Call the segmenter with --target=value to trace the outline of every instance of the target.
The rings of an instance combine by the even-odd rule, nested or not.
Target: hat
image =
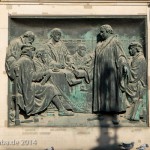
[[[25,50],[24,49],[26,50],[35,51],[35,47],[34,47],[31,45],[22,45],[21,50]]]
[[[142,48],[142,45],[138,42],[131,42],[129,45],[128,49],[132,48],[130,47],[133,46],[134,46]]]
[[[22,35],[25,37],[32,37],[30,38],[35,39],[35,36],[33,32],[31,31],[27,31]]]

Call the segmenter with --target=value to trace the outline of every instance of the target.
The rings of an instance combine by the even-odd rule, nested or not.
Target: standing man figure
[[[112,121],[115,125],[119,123],[118,117],[117,117],[119,113],[125,112],[126,108],[125,107],[125,103],[122,96],[123,96],[124,86],[124,79],[125,79],[128,72],[127,62],[126,57],[122,48],[121,44],[117,41],[116,37],[113,33],[113,30],[111,26],[106,24],[107,25],[102,25],[100,28],[100,32],[101,42],[98,43],[95,52],[94,74],[94,87],[93,94],[94,92],[93,108],[93,112],[98,113],[110,113],[114,116]]]
[[[147,85],[146,84],[147,68],[147,64],[145,58],[143,54],[143,50],[142,45],[138,42],[132,42],[131,44],[130,42],[129,48],[128,46],[130,57],[131,55],[130,72],[130,73],[128,85],[126,91],[127,96],[132,105],[131,106],[131,112],[129,120],[135,121],[139,121],[141,116],[140,116],[145,110],[146,112],[146,105],[144,101],[143,97],[145,94]],[[147,117],[143,116],[141,117],[145,118]]]

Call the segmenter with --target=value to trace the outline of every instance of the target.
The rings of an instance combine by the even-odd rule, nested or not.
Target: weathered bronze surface
[[[107,18],[105,17],[101,18],[63,18],[59,17],[53,18],[9,18],[9,44],[6,56],[6,69],[9,80],[9,125],[36,126],[124,126],[146,126],[147,122],[147,83],[146,38],[146,20],[143,16],[137,17],[133,17]]]

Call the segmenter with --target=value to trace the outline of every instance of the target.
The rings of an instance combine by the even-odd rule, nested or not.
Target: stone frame
[[[31,128],[27,129],[17,128],[11,129],[12,135],[12,136],[9,136],[10,129],[8,129],[7,124],[7,102],[6,104],[7,98],[7,76],[5,72],[4,65],[5,55],[5,51],[7,46],[8,36],[8,25],[8,15],[11,14],[22,16],[25,14],[21,11],[26,9],[28,7],[21,6],[21,8],[15,4],[11,6],[5,4],[0,6],[2,8],[3,12],[2,14],[1,12],[1,16],[4,20],[4,21],[0,28],[1,33],[3,33],[0,37],[1,41],[3,41],[3,43],[0,48],[4,50],[1,56],[2,58],[2,67],[1,72],[2,76],[1,81],[1,86],[2,92],[1,97],[1,99],[5,100],[0,104],[1,105],[5,106],[1,109],[1,111],[3,115],[1,122],[2,137],[6,138],[7,139],[13,139],[13,137],[14,137],[19,140],[21,138],[15,136],[16,131],[18,131],[18,135],[22,136],[23,134],[25,139],[26,138],[30,138],[32,134],[40,134],[37,138],[38,142],[47,132],[47,137],[51,137],[48,133],[52,134],[55,138],[58,138],[58,132],[62,132],[63,135],[60,137],[65,137],[63,141],[67,141],[69,139],[65,135],[69,135],[73,132],[72,131],[76,132],[74,134],[75,138],[80,137],[76,142],[78,143],[78,146],[76,146],[72,138],[70,139],[71,145],[67,144],[64,148],[70,148],[74,147],[79,148],[84,148],[86,149],[95,145],[95,136],[99,136],[99,132],[98,128],[90,129],[85,128],[71,129],[64,129],[54,128],[51,130],[41,128],[37,129]],[[127,5],[131,7],[122,6],[120,3],[121,7],[121,9],[118,3],[118,6],[109,6],[109,7],[110,12],[108,12],[109,16],[112,12],[113,15],[118,15],[118,13],[110,8],[114,8],[113,9],[117,7],[121,15],[122,14],[127,15],[132,14],[136,15],[143,14],[147,16],[148,22],[147,20],[148,26],[148,41],[149,39],[150,26],[149,23],[149,9],[147,5],[148,4],[136,4],[136,8],[134,4],[129,4]],[[144,138],[147,133],[148,135],[149,129],[147,128],[143,129],[134,127],[136,128],[123,128],[118,130],[118,134],[120,135],[119,140],[120,141],[124,141],[124,137],[125,135],[128,137],[126,141],[131,141],[132,138],[135,137],[135,143],[136,141],[138,146],[141,142],[149,142],[148,136]],[[59,5],[53,5],[57,9],[53,9],[53,13],[50,12],[46,6],[40,6],[40,7],[39,11],[35,6],[30,6],[29,4],[29,12],[24,13],[27,15],[32,15],[36,14],[41,15],[50,15],[59,14],[58,9],[60,9]],[[105,15],[104,8],[103,9],[98,11],[99,7],[98,7],[94,6],[94,8],[88,10],[77,5],[77,9],[82,10],[85,14],[92,13],[90,14],[96,15],[99,13],[104,12],[101,14]],[[54,138],[50,143],[46,140],[44,143],[43,139],[38,146],[39,150],[41,147],[41,149],[52,145],[56,145],[55,147],[61,148],[62,144],[60,143],[58,144]],[[81,135],[81,129],[85,134],[89,134],[90,137],[86,138],[83,139],[86,141],[92,141],[85,146],[80,142],[80,138],[84,138]],[[114,133],[114,130],[110,129],[106,131],[103,131],[109,133]],[[139,133],[139,131],[142,131],[141,137],[138,137]],[[36,147],[30,146],[29,149],[33,148],[34,149]],[[149,65],[149,54],[148,56],[148,67]],[[93,13],[92,12],[95,7],[97,8],[96,9]],[[70,13],[69,9],[65,14]],[[37,12],[33,12],[33,8],[37,10],[35,11]],[[41,10],[41,7],[43,7],[46,9]],[[75,15],[75,8],[71,10],[73,10]],[[5,149],[5,147],[9,148],[9,146],[4,146]],[[108,8],[107,5],[103,7]],[[126,134],[124,133],[124,130],[126,130]],[[148,72],[148,78],[149,76],[149,70]],[[127,10],[128,7],[128,12],[124,10]],[[130,134],[129,138],[128,133],[130,133]],[[148,50],[149,48],[149,43],[148,45]],[[84,7],[84,3],[82,6]],[[81,15],[84,13],[80,13]],[[10,8],[15,7],[12,9]],[[96,11],[97,13],[94,12]],[[43,132],[45,131],[46,133]],[[95,135],[94,137],[92,136]]]

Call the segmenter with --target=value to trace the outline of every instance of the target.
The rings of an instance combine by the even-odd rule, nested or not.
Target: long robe
[[[56,95],[60,95],[60,94],[55,87],[51,84],[45,84],[43,85],[39,82],[43,79],[44,75],[44,72],[36,72],[35,67],[33,61],[30,57],[26,55],[22,55],[20,59],[17,61],[19,68],[17,72],[18,76],[16,79],[17,80],[17,84],[18,94],[17,92],[18,98],[19,106],[25,111],[27,115],[35,114],[40,112],[46,109],[49,105],[52,100]]]
[[[70,54],[68,50],[67,49],[67,48],[63,42],[61,41],[58,42],[54,44],[53,43],[51,38],[47,44],[46,44],[48,48],[47,49],[47,50],[49,57],[53,59],[56,63],[66,66],[67,64],[66,59],[67,55],[68,55]]]
[[[122,91],[125,88],[123,83],[124,79],[123,72],[123,66],[127,65],[126,57],[120,43],[117,40],[115,36],[112,36],[105,40],[106,41],[100,42],[98,43],[95,52],[94,72],[94,86],[93,91],[94,95],[93,104],[93,112],[108,112],[119,113],[125,111],[125,103],[122,96],[123,96]]]
[[[137,99],[135,100],[142,99],[143,99],[143,95],[145,94],[146,84],[147,68],[147,64],[145,59],[143,53],[139,52],[136,56],[133,57],[130,67],[130,77],[128,85],[126,91],[128,95],[132,98]]]
[[[129,98],[130,96],[130,99],[128,99],[130,101],[132,105],[131,106],[130,118],[131,120],[135,120],[139,121],[141,116],[144,118],[146,118],[144,112],[146,113],[146,100],[144,98],[146,92],[147,82],[147,65],[146,61],[142,52],[139,52],[138,54],[132,57],[132,60],[130,66],[130,72],[129,81],[126,89],[127,97]]]
[[[63,103],[62,103],[65,108],[71,110],[72,108],[72,107],[68,99],[67,100],[65,96],[64,98],[65,93],[59,88],[59,85],[55,85],[57,84],[51,79],[47,81],[49,82],[47,83],[54,84],[55,87],[58,92],[59,94],[60,92],[59,96],[61,96],[61,99]],[[41,72],[47,71],[49,68],[50,67],[46,65],[48,64],[45,64],[41,61],[42,60],[36,57],[33,58],[33,59],[36,70],[36,71]],[[55,73],[53,74],[52,72],[52,76],[53,76],[57,75]]]

